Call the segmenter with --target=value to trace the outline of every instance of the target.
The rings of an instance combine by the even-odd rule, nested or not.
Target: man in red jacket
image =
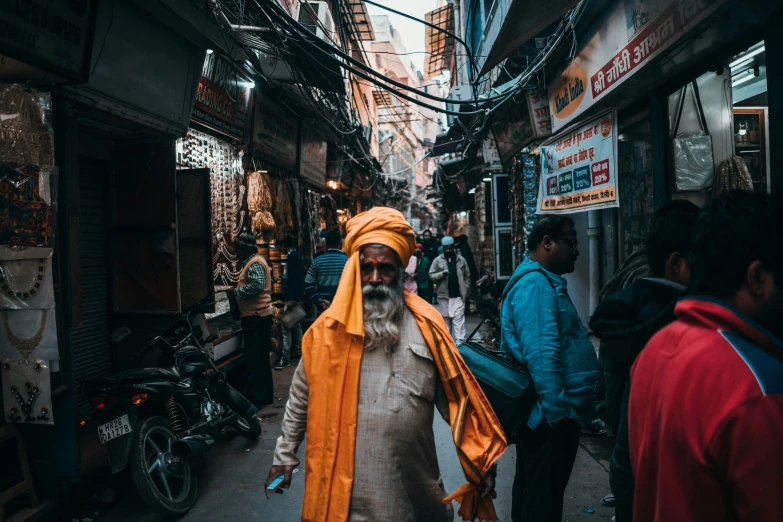
[[[676,321],[654,335],[632,367],[629,421],[631,460],[636,483],[634,503],[634,522],[720,522],[727,521],[783,522],[783,352],[783,202],[768,196],[734,191],[717,197],[705,208],[694,226],[690,270],[700,296],[682,299],[675,308]]]

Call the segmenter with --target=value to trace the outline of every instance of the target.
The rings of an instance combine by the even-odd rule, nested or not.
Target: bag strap
[[[682,114],[684,107],[684,101],[687,94],[687,83],[686,86],[682,88],[682,93],[679,99],[677,106],[677,110],[675,114],[674,126],[671,135],[672,138],[676,138],[680,123]]]
[[[696,106],[698,115],[703,129],[706,135],[710,135],[700,96],[700,94],[697,82],[695,80],[691,82],[696,102]]]
[[[533,269],[511,280],[506,286],[499,300],[499,304],[503,301],[512,288],[516,285],[516,283],[520,280],[525,276],[533,272],[537,272],[541,273],[545,277],[552,288],[555,292],[557,292],[553,282],[543,269]]]
[[[510,280],[507,284],[497,304],[499,311],[503,301],[512,288],[525,276],[533,272],[539,272],[545,277],[555,293],[557,292],[553,282],[543,269],[533,269]],[[464,341],[468,343],[488,319],[486,316]],[[502,350],[502,322],[497,326],[500,332],[501,339],[499,345]]]

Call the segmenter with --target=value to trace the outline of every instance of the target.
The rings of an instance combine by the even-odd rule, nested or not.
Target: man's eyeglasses
[[[558,238],[554,238],[555,241],[560,241],[566,245],[569,246],[570,249],[575,250],[578,248],[578,241],[575,239]]]

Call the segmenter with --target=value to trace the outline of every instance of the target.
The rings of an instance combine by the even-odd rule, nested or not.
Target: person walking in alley
[[[286,309],[290,310],[297,306],[303,306],[304,294],[305,269],[302,256],[296,245],[292,235],[286,234],[281,242],[281,249],[287,252],[286,262],[282,285],[284,299],[286,303]],[[289,329],[284,322],[280,324],[283,342],[282,355],[274,370],[281,370],[289,366],[291,359],[299,359],[301,355],[302,330],[301,321]]]
[[[477,304],[478,300],[478,297],[476,284],[479,278],[479,273],[472,250],[469,245],[467,235],[463,234],[455,237],[455,246],[457,247],[459,255],[466,259],[468,266],[470,276],[469,285],[469,295]]]
[[[467,261],[455,251],[454,239],[449,236],[443,236],[442,243],[443,253],[436,258],[431,265],[429,273],[430,278],[433,282],[438,283],[437,289],[438,307],[447,324],[454,340],[458,344],[466,338],[465,321],[465,313],[470,281]]]
[[[629,286],[639,279],[652,276],[649,266],[646,245],[642,244],[636,247],[609,281],[603,287],[599,293],[599,303],[603,302],[607,297]],[[602,352],[599,347],[598,370],[595,389],[595,410],[596,418],[593,422],[594,429],[605,432],[606,402],[606,378],[604,374],[604,360]],[[602,499],[601,503],[606,506],[614,506],[614,497],[611,493]],[[612,434],[616,436],[616,431]]]
[[[440,244],[429,229],[427,229],[422,233],[423,243],[423,253],[431,263],[439,254],[438,250],[440,246]]]
[[[349,220],[344,250],[351,255],[332,305],[308,330],[303,341],[303,357],[295,373],[272,465],[266,484],[283,474],[283,487],[289,486],[294,468],[300,464],[295,454],[306,436],[305,492],[301,519],[309,522],[416,521],[443,522],[454,520],[450,500],[458,500],[462,519],[498,520],[493,506],[494,464],[506,448],[503,432],[485,397],[462,360],[440,315],[431,305],[403,289],[402,272],[414,250],[414,232],[399,211],[378,206]],[[447,499],[440,476],[433,434],[433,418],[435,407],[450,424],[459,459],[468,482]]]
[[[574,271],[579,252],[573,220],[569,216],[555,215],[541,218],[528,236],[529,255],[515,271],[508,283],[502,306],[502,336],[505,350],[528,368],[538,398],[517,441],[517,456],[512,503],[512,521],[517,522],[560,522],[562,518],[564,493],[574,465],[582,426],[588,426],[593,417],[593,391],[597,362],[594,348],[569,296],[563,275]]]
[[[696,295],[679,301],[674,308],[676,320],[652,337],[632,367],[628,425],[632,469],[636,483],[633,514],[635,522],[684,522],[727,521],[780,522],[783,518],[783,496],[779,491],[783,478],[783,311],[783,203],[779,197],[736,191],[715,196],[702,211],[693,228],[690,267]]]
[[[630,392],[630,367],[654,333],[674,320],[674,306],[690,284],[688,258],[691,248],[691,232],[700,208],[686,200],[672,200],[660,207],[652,217],[646,251],[651,277],[638,279],[625,289],[604,298],[591,318],[590,328],[601,341],[600,349],[604,364],[606,410],[605,415],[612,432],[616,434],[616,441],[610,464],[610,484],[614,496],[617,522],[630,522],[633,518],[633,500],[634,482],[631,470],[628,442],[628,400]]]
[[[321,312],[330,306],[335,294],[346,263],[349,258],[341,251],[342,237],[339,231],[333,230],[326,233],[326,252],[314,259],[308,270],[305,280],[305,292],[310,300],[315,303],[319,312]]]
[[[239,275],[238,284],[234,294],[240,313],[243,336],[243,357],[246,362],[246,397],[259,409],[273,403],[274,388],[270,358],[272,317],[271,294],[272,279],[268,264],[258,251],[252,254],[252,237],[248,238],[241,236],[237,242],[238,252],[244,251],[249,255]],[[267,242],[259,238],[256,242],[258,249]]]
[[[431,303],[432,301],[432,284],[429,278],[429,271],[431,264],[431,260],[427,258],[423,251],[423,244],[416,243],[416,252],[415,254],[419,260],[417,278],[418,295],[423,298],[426,302]]]
[[[411,257],[405,269],[404,278],[404,289],[412,293],[417,294],[418,288],[417,280],[419,264],[419,258],[415,253]]]

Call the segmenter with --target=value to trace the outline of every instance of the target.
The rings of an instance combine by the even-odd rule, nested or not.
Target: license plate
[[[98,427],[98,433],[101,443],[106,443],[111,440],[131,433],[131,426],[127,414],[120,417]]]

